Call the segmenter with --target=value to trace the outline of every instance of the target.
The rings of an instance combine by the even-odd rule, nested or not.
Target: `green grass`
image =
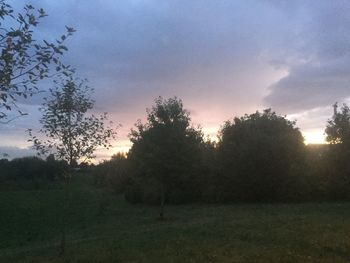
[[[186,205],[166,207],[167,220],[163,222],[157,221],[158,207],[136,206],[127,204],[121,197],[95,189],[87,184],[73,183],[68,192],[69,206],[66,210],[67,236],[67,254],[63,257],[58,257],[58,251],[62,218],[63,190],[28,191],[18,191],[0,192],[0,262],[156,262],[350,262],[350,203],[332,204],[219,205]]]

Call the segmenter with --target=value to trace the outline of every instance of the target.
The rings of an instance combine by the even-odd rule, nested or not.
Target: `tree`
[[[0,0],[0,47],[1,51],[0,62],[0,123],[6,123],[21,115],[25,114],[21,110],[17,103],[19,98],[26,98],[35,94],[39,91],[37,86],[38,81],[52,76],[59,73],[67,74],[73,70],[61,62],[61,57],[68,48],[64,45],[65,39],[74,32],[74,28],[66,27],[67,33],[62,35],[60,39],[50,42],[43,40],[42,42],[35,39],[35,32],[42,18],[47,16],[43,9],[36,9],[31,5],[25,5],[23,12],[14,15],[14,9],[4,0]],[[8,115],[15,109],[17,113],[16,117]]]
[[[194,184],[195,170],[195,166],[198,162],[199,154],[199,147],[202,141],[202,134],[200,130],[193,128],[190,124],[189,112],[183,108],[182,101],[176,98],[177,97],[166,100],[159,96],[152,108],[147,110],[147,123],[143,124],[139,121],[136,125],[136,129],[131,130],[130,139],[134,143],[129,153],[130,166],[133,170],[134,183],[137,184],[136,189],[141,189],[141,197],[144,202],[154,202],[156,201],[160,203],[160,218],[164,220],[164,205],[166,200],[176,202],[183,202],[193,197],[196,193],[196,187]],[[135,187],[131,190],[135,194]]]
[[[34,135],[30,129],[29,134],[36,150],[41,154],[53,153],[59,159],[67,161],[71,169],[80,160],[90,159],[94,157],[94,153],[98,147],[103,147],[107,148],[111,146],[110,140],[115,138],[116,130],[105,124],[107,117],[107,113],[97,116],[92,114],[88,116],[88,111],[93,109],[94,101],[90,98],[92,89],[86,86],[84,81],[73,78],[72,75],[67,78],[61,80],[55,88],[50,90],[51,97],[46,99],[41,109],[43,115],[40,121],[42,127],[39,132],[42,137]],[[66,221],[65,217],[68,204],[68,189],[71,173],[69,172],[65,174],[65,197],[63,202],[62,223],[62,233],[60,254],[63,255],[65,251],[65,229]]]
[[[329,160],[330,164],[330,169],[329,173],[331,181],[331,193],[332,197],[339,199],[350,198],[350,166],[349,162],[350,156],[350,111],[349,107],[344,103],[339,112],[338,108],[338,104],[336,103],[333,105],[334,109],[334,113],[331,119],[329,120],[325,130],[326,135],[326,139],[330,144],[330,149],[328,155]]]
[[[30,129],[29,134],[36,150],[41,154],[53,153],[57,158],[67,161],[71,167],[79,160],[85,161],[94,158],[94,153],[98,147],[110,148],[110,139],[115,139],[116,131],[111,127],[106,125],[107,112],[99,116],[91,115],[87,115],[88,111],[94,108],[94,102],[90,97],[93,90],[85,85],[85,80],[74,79],[72,75],[67,78],[62,79],[54,89],[50,89],[51,98],[46,98],[41,110],[43,115],[40,121],[42,127],[39,132],[45,139],[35,136]]]
[[[295,127],[295,122],[278,115],[269,109],[262,111],[262,113],[258,112],[228,121],[224,125],[220,131],[219,152],[222,170],[222,174],[218,183],[222,186],[221,195],[221,199],[228,201],[248,201],[252,202],[263,201],[279,201],[297,197],[297,182],[304,163],[304,149],[303,138],[299,129]]]

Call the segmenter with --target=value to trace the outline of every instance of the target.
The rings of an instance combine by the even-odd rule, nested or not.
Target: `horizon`
[[[91,163],[97,164],[102,162],[102,161],[111,159],[112,156],[118,154],[118,153],[127,154],[132,146],[132,142],[128,139],[122,141],[117,139],[113,144],[115,145],[109,149],[101,148],[97,150],[97,158],[91,159]],[[24,148],[19,147],[7,146],[0,147],[2,150],[1,155],[7,154],[6,158],[10,160],[17,158],[33,156],[37,156],[41,158],[45,158],[48,156],[38,156],[36,151],[29,146],[23,147]],[[325,139],[325,133],[320,134],[316,132],[312,132],[308,134],[306,134],[301,131],[304,139],[304,143],[306,146],[311,145],[324,145],[329,143]],[[192,125],[200,128],[204,134],[204,138],[208,138],[214,142],[218,142],[218,134],[220,130],[221,124],[215,132],[212,128],[206,131],[205,127],[203,127],[198,123],[193,123],[192,121]],[[299,128],[297,124],[297,120],[289,116],[286,116],[287,120],[296,121],[296,127]],[[125,128],[127,127],[121,127],[129,131],[134,127]],[[17,155],[19,151],[23,151],[23,154]],[[235,116],[229,119],[230,121],[235,117],[242,117],[240,116]],[[144,119],[140,120],[144,123]],[[247,114],[254,113],[252,112]],[[224,124],[224,121],[221,123]],[[191,117],[191,111],[190,114]],[[119,137],[119,135],[116,136]]]

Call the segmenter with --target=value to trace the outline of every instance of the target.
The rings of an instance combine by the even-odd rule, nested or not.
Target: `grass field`
[[[186,205],[166,207],[167,220],[163,222],[157,220],[158,209],[153,207],[129,205],[120,197],[95,189],[87,184],[73,183],[68,192],[69,206],[66,210],[67,238],[67,251],[65,257],[58,257],[58,251],[62,218],[62,202],[64,195],[62,190],[28,191],[18,191],[0,192],[0,262],[155,262],[350,262],[350,204],[317,204],[231,205]]]

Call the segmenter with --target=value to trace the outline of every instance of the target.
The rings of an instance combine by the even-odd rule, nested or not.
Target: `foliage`
[[[220,190],[218,183],[220,178],[220,169],[219,165],[217,144],[208,138],[200,146],[200,151],[199,156],[200,160],[198,168],[198,173],[200,176],[195,184],[195,188],[200,192],[200,200],[205,202],[209,202],[211,203],[220,201],[217,199],[218,195],[217,194]]]
[[[51,159],[45,161],[37,157],[22,157],[24,158],[19,158],[9,161],[5,159],[0,160],[0,168],[1,172],[0,179],[0,190],[4,190],[25,189],[30,190],[35,189],[46,188],[51,184],[57,182],[58,180],[66,169],[68,165],[64,162]]]
[[[328,124],[325,130],[326,135],[327,135],[326,139],[329,143],[334,144],[340,144],[346,147],[350,146],[350,111],[349,107],[345,104],[341,107],[340,111],[338,111],[338,106],[336,102],[333,106],[334,108],[334,114],[331,120],[328,121]]]
[[[330,179],[331,195],[333,198],[345,200],[344,199],[350,200],[350,165],[349,161],[350,155],[350,110],[348,106],[344,103],[339,112],[337,103],[333,105],[334,109],[334,113],[332,117],[328,122],[325,132],[327,136],[326,139],[331,145],[329,154],[328,158],[330,165],[329,173]]]
[[[103,147],[107,148],[111,146],[110,140],[115,138],[116,131],[105,123],[107,119],[107,112],[97,117],[93,114],[87,115],[88,111],[93,109],[94,101],[90,98],[92,89],[86,86],[84,82],[69,76],[69,78],[61,80],[56,88],[50,90],[51,97],[46,99],[42,109],[43,115],[40,121],[42,127],[39,132],[45,139],[34,135],[30,129],[29,134],[36,150],[41,154],[54,153],[59,159],[66,160],[71,166],[81,159],[88,160],[94,157],[94,153],[98,147]]]
[[[304,163],[304,149],[303,138],[298,128],[295,127],[295,122],[287,120],[285,117],[279,115],[267,108],[262,113],[258,112],[253,114],[244,116],[225,123],[220,132],[219,153],[220,165],[222,168],[222,174],[219,183],[223,188],[220,193],[221,199],[229,201],[277,201],[294,199],[299,197],[298,189],[298,183]]]
[[[112,158],[97,165],[93,170],[95,180],[95,184],[98,186],[109,187],[113,189],[117,193],[122,193],[125,189],[126,184],[129,179],[129,165],[128,160],[125,154],[119,153],[112,156]]]
[[[199,164],[199,158],[200,146],[202,142],[202,134],[200,130],[191,126],[190,121],[189,112],[183,108],[182,101],[176,98],[164,99],[159,97],[152,108],[147,110],[147,123],[143,124],[139,121],[136,125],[136,129],[133,129],[130,134],[130,140],[134,143],[129,153],[130,165],[133,174],[133,180],[129,190],[129,197],[131,192],[137,193],[139,188],[141,191],[141,198],[143,202],[150,203],[154,203],[167,201],[175,203],[193,200],[198,194],[195,185],[197,175],[196,170]]]
[[[324,201],[330,199],[330,188],[331,166],[330,159],[331,145],[325,144],[307,144],[306,147],[306,162],[305,171],[302,178],[303,182],[303,189],[305,193],[305,197],[302,201]]]
[[[64,65],[61,61],[62,55],[68,50],[64,43],[69,36],[74,32],[74,28],[66,27],[67,33],[62,35],[61,37],[53,42],[44,41],[37,41],[35,34],[40,21],[47,15],[43,9],[36,9],[31,5],[26,5],[21,13],[15,14],[15,10],[4,0],[0,0],[0,47],[1,51],[0,62],[0,122],[5,123],[11,121],[14,117],[9,115],[15,108],[20,115],[24,114],[17,105],[18,98],[26,98],[33,95],[38,92],[38,81],[52,76],[61,72],[66,74],[72,70],[69,66]]]

